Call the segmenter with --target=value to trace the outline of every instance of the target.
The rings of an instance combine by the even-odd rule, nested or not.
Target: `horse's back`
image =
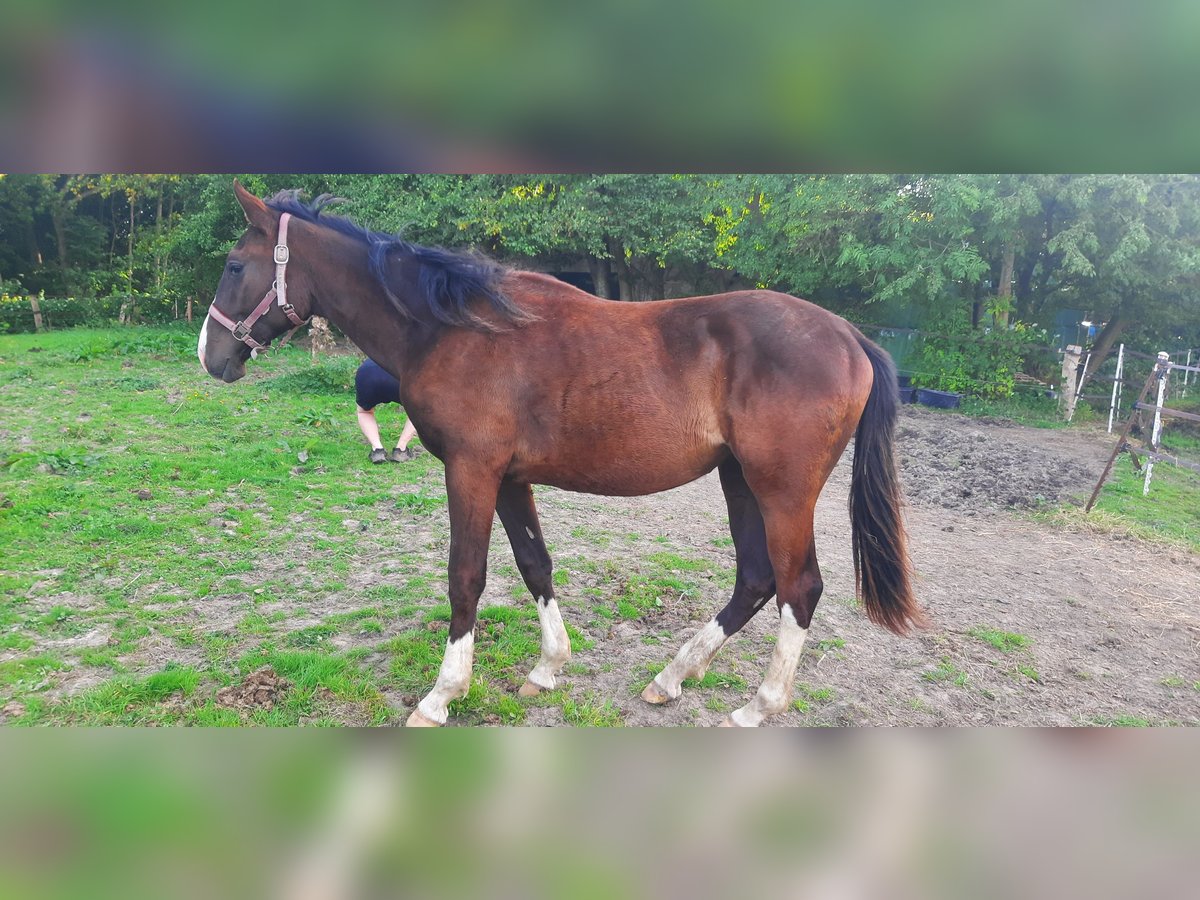
[[[749,291],[640,303],[607,301],[570,289],[560,295],[542,281],[524,303],[539,319],[512,336],[513,351],[507,377],[516,384],[523,418],[516,474],[529,480],[598,493],[647,493],[672,487],[704,474],[741,446],[749,454],[784,435],[795,443],[816,430],[838,442],[848,431],[837,423],[861,412],[863,356],[853,327],[832,313],[799,298],[770,291]]]

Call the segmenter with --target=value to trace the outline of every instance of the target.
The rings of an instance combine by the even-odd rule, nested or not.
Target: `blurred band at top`
[[[1192,169],[1200,137],[1195,44],[1200,5],[1174,0],[1139,9],[1109,2],[1045,5],[1026,0],[975,10],[960,4],[901,4],[852,0],[824,10],[775,2],[750,6],[705,1],[652,8],[626,0],[605,6],[564,7],[540,1],[381,6],[359,10],[305,3],[279,7],[183,5],[169,13],[136,4],[101,14],[53,1],[6,11],[0,34],[0,171],[327,171],[415,172],[800,170],[1183,171]]]

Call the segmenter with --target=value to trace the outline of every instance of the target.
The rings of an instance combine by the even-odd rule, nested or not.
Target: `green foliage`
[[[47,329],[59,329],[80,326],[95,326],[113,322],[117,319],[122,297],[47,297],[43,294],[38,299],[38,305],[42,315],[43,327]],[[17,333],[34,332],[36,323],[29,296],[0,293],[0,332]]]
[[[264,197],[287,187],[349,198],[342,211],[364,225],[429,244],[479,248],[507,262],[549,270],[587,270],[600,285],[617,284],[620,299],[632,300],[760,286],[797,293],[860,321],[901,326],[981,312],[989,326],[1015,319],[1046,322],[1061,308],[1082,308],[1145,339],[1195,327],[1200,243],[1200,175],[550,175],[246,175],[239,176],[249,189]],[[225,256],[245,226],[227,175],[8,175],[0,178],[0,332],[29,330],[33,320],[25,296],[42,295],[44,315],[51,328],[113,321],[124,304],[133,321],[160,321],[176,317],[189,297],[201,304],[214,292]],[[936,348],[940,385],[952,388],[977,378],[982,369],[947,346]],[[1005,396],[1014,369],[987,374],[991,396]],[[1011,272],[1010,285],[998,285],[1003,272]]]
[[[330,426],[335,422],[337,417],[330,410],[319,409],[312,407],[301,410],[296,417],[296,423],[311,428],[318,428]]]
[[[1018,323],[1007,329],[994,329],[984,332],[971,331],[951,323],[951,333],[923,335],[913,363],[912,382],[914,386],[954,392],[986,399],[1006,399],[1014,396],[1017,374],[1025,371],[1050,351],[1048,336],[1044,330]]]
[[[292,372],[269,379],[266,384],[271,390],[293,395],[317,395],[340,396],[353,392],[355,376],[360,360],[355,356],[323,357],[320,362],[297,372]]]

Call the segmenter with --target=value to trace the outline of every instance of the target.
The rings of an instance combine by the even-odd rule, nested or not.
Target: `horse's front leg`
[[[446,479],[451,535],[448,581],[451,617],[447,647],[435,686],[420,702],[407,721],[408,726],[439,726],[446,724],[448,703],[466,695],[469,690],[473,663],[474,628],[479,598],[485,585],[488,548],[500,477],[481,465],[446,460]]]

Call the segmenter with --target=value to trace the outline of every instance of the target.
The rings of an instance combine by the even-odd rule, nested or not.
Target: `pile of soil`
[[[272,709],[291,685],[288,681],[279,677],[269,665],[248,675],[241,684],[228,686],[220,690],[215,697],[217,705],[237,710]]]
[[[1077,443],[1068,454],[1063,452],[1063,435],[1059,432],[977,422],[906,407],[897,426],[898,461],[906,499],[913,504],[927,507],[968,510],[1006,508],[1027,509],[1064,502],[1092,489],[1103,467],[1103,443],[1082,451]]]

